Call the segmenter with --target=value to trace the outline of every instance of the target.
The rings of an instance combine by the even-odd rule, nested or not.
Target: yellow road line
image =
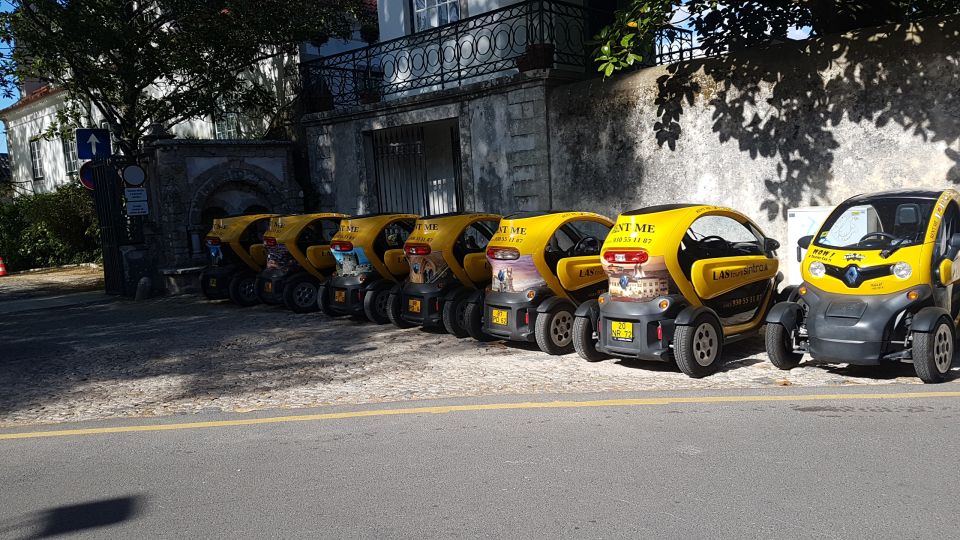
[[[342,412],[212,421],[166,424],[154,424],[93,428],[42,431],[0,434],[0,440],[26,439],[83,435],[162,431],[302,422],[417,414],[443,414],[455,412],[533,409],[557,409],[595,407],[656,406],[676,404],[825,401],[836,400],[872,400],[954,398],[960,397],[960,391],[942,392],[866,393],[842,394],[772,395],[678,397],[662,397],[576,401],[529,402],[417,407]]]

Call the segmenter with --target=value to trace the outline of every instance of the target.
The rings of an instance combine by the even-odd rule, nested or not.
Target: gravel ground
[[[102,289],[104,281],[102,268],[98,266],[78,266],[76,267],[54,268],[14,274],[0,277],[0,302],[45,296],[87,291]]]
[[[0,426],[76,421],[117,417],[158,416],[213,410],[236,411],[466,396],[549,393],[861,384],[918,383],[910,365],[867,368],[807,365],[786,373],[767,363],[760,338],[729,346],[725,354],[726,366],[722,372],[698,381],[684,376],[674,365],[614,360],[588,364],[575,354],[555,358],[542,353],[533,346],[478,342],[415,328],[404,330],[347,319],[331,319],[318,315],[297,315],[275,307],[240,308],[226,302],[209,302],[187,296],[137,303],[122,300],[102,305],[21,313],[0,324]]]

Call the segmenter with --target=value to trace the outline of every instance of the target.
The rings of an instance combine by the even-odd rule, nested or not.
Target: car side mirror
[[[807,235],[798,239],[798,246],[803,249],[808,249],[811,242],[813,238],[813,235]]]
[[[764,243],[764,252],[773,252],[779,249],[781,245],[778,241],[772,238],[765,238]]]
[[[953,267],[953,260],[946,258],[941,261],[936,270],[938,280],[940,285],[945,286],[949,285],[952,281]],[[951,238],[951,244],[953,239]]]

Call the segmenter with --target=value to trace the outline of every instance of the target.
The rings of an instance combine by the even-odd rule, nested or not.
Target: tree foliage
[[[94,106],[110,124],[126,154],[136,153],[140,140],[151,124],[174,125],[188,119],[225,111],[255,114],[276,109],[275,96],[267,81],[252,75],[254,67],[259,63],[282,54],[295,54],[300,43],[322,36],[348,36],[359,17],[370,16],[358,0],[31,0],[13,2],[13,11],[0,15],[0,39],[15,46],[12,57],[7,58],[5,81],[33,78],[46,79],[67,90],[70,99]]]
[[[11,271],[42,267],[100,261],[101,256],[99,241],[99,231],[92,197],[88,191],[74,183],[62,187],[55,192],[20,196],[11,201],[0,202],[0,253]]]
[[[595,55],[599,70],[606,76],[640,62],[653,62],[648,57],[652,49],[643,45],[650,43],[657,31],[671,23],[680,8],[686,15],[680,22],[694,31],[705,55],[713,55],[767,43],[773,40],[789,40],[788,34],[792,29],[807,28],[813,36],[830,34],[890,23],[904,22],[930,16],[954,14],[960,11],[960,3],[956,0],[723,0],[630,0],[615,15],[615,20],[595,37],[598,44]]]

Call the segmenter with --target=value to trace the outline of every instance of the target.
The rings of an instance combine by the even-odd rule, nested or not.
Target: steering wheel
[[[592,236],[587,236],[578,241],[573,247],[572,252],[575,256],[582,256],[599,254],[600,248],[598,239]]]
[[[858,243],[860,243],[867,239],[871,237],[877,237],[887,239],[892,242],[898,238],[894,235],[889,233],[881,232],[871,232],[861,237]]]
[[[711,236],[706,236],[700,239],[699,242],[700,244],[708,243],[708,241],[713,242],[718,242],[722,243],[725,247],[729,247],[729,242],[725,239],[719,236],[715,235],[709,235]]]

